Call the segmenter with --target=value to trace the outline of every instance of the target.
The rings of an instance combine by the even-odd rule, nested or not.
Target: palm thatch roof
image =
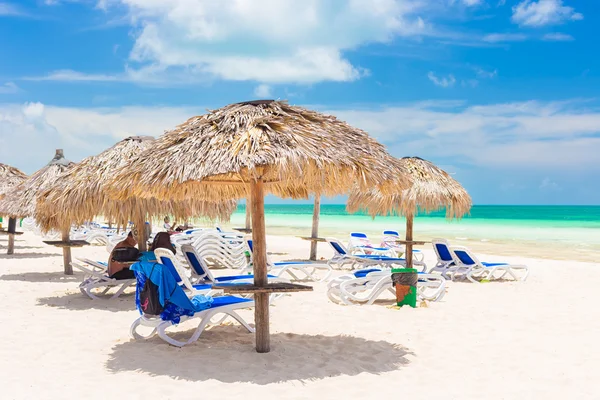
[[[96,215],[101,215],[113,222],[125,225],[130,220],[138,221],[150,215],[165,214],[173,215],[177,218],[191,216],[203,216],[213,219],[228,220],[236,206],[235,200],[216,203],[192,200],[183,202],[161,201],[154,198],[142,199],[134,197],[121,202],[107,198],[105,186],[117,169],[129,166],[132,159],[144,150],[153,146],[154,138],[146,136],[134,136],[122,140],[110,148],[95,156],[87,157],[60,177],[40,196],[35,216],[43,231],[70,227],[72,223],[80,224],[92,220]]]
[[[367,191],[362,190],[357,187],[352,191],[347,204],[348,212],[355,212],[364,209],[372,216],[389,214],[414,215],[419,210],[427,212],[439,210],[445,207],[447,218],[459,218],[468,213],[472,205],[471,197],[461,185],[447,173],[430,162],[418,157],[405,157],[395,162],[394,168],[399,168],[403,171],[408,169],[413,182],[411,188],[403,190],[399,188],[396,192],[383,193],[375,188]]]
[[[63,150],[58,149],[53,159],[44,167],[37,171],[23,182],[9,190],[0,202],[0,214],[3,214],[18,218],[30,216],[34,216],[37,199],[38,195],[51,186],[60,175],[74,164],[64,158]]]
[[[14,167],[1,163],[0,164],[0,199],[13,187],[18,185],[22,183],[27,179],[27,175],[18,169]]]
[[[156,197],[162,199],[181,199],[193,197],[211,200],[234,199],[248,196],[247,185],[252,179],[259,177],[265,182],[265,191],[282,197],[293,198],[307,198],[310,193],[333,195],[348,192],[354,183],[363,188],[381,184],[389,178],[388,161],[390,157],[384,147],[366,133],[334,117],[288,104],[282,101],[264,100],[232,104],[190,119],[157,139],[153,146],[142,153],[125,168],[116,175],[111,185],[111,196],[121,199],[133,196]],[[400,174],[395,182],[402,184],[404,174]]]

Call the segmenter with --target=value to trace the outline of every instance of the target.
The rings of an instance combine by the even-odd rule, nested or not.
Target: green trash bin
[[[407,305],[415,308],[417,303],[417,287],[418,277],[417,270],[413,268],[394,268],[392,271],[392,285],[395,287],[396,293],[397,306],[402,306]]]

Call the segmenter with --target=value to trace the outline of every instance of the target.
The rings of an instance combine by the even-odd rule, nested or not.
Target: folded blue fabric
[[[180,317],[184,315],[191,316],[200,311],[210,308],[213,300],[210,296],[199,295],[189,298],[181,287],[177,283],[172,273],[165,268],[162,264],[142,261],[134,264],[130,266],[130,270],[134,271],[137,280],[136,291],[136,306],[142,314],[139,297],[148,277],[158,287],[159,301],[164,309],[160,316],[164,320],[168,320],[176,323],[180,323]]]

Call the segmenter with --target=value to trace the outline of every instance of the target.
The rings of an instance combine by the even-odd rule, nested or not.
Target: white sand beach
[[[138,316],[132,292],[115,300],[92,301],[77,290],[82,275],[63,276],[61,250],[44,245],[38,237],[29,232],[17,238],[15,256],[5,255],[6,237],[0,238],[0,300],[4,306],[0,339],[1,399],[85,399],[126,398],[130,399],[263,398],[305,399],[309,398],[512,399],[597,399],[600,395],[597,378],[600,361],[600,312],[597,286],[600,281],[600,265],[587,262],[494,256],[492,246],[479,258],[527,264],[532,272],[526,282],[495,282],[479,284],[451,282],[444,300],[415,309],[392,309],[393,297],[371,306],[340,306],[327,300],[325,283],[314,283],[314,292],[294,294],[280,299],[271,309],[272,352],[258,355],[254,349],[254,338],[235,323],[207,329],[197,342],[182,348],[171,347],[158,338],[140,343],[129,338],[129,325]],[[307,257],[308,243],[294,237],[268,236],[268,248],[273,259]],[[108,257],[104,247],[90,246],[73,250],[73,256],[104,260]],[[433,250],[425,248],[427,264],[434,263]],[[322,245],[319,256],[330,257],[330,250]],[[190,322],[178,326],[181,331],[195,328]],[[243,316],[253,322],[252,311],[243,311]]]

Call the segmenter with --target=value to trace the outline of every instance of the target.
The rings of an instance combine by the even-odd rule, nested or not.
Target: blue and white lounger
[[[328,263],[316,261],[293,261],[273,262],[267,257],[267,266],[277,277],[281,277],[287,274],[295,281],[307,281],[320,282],[327,281],[331,275],[332,271],[332,267]],[[246,242],[251,255],[253,252],[253,243],[251,239],[246,239]],[[301,277],[297,276],[302,273]],[[321,276],[322,272],[325,275]]]
[[[447,274],[451,276],[453,280],[458,276],[463,276],[473,282],[477,282],[476,278],[483,280],[494,280],[501,279],[508,274],[515,280],[525,281],[529,273],[529,268],[525,265],[518,265],[506,263],[493,263],[481,262],[468,248],[461,246],[450,246],[449,248],[456,265],[449,268]],[[515,273],[516,270],[524,271],[524,275],[519,278]],[[501,276],[496,276],[496,272],[501,272]]]
[[[369,269],[357,270],[352,273],[338,277],[329,282],[327,294],[330,300],[336,303],[348,305],[357,304],[372,304],[384,293],[388,291],[395,296],[395,289],[392,284],[391,269],[384,270],[377,268],[371,268]],[[418,294],[418,298],[422,300],[439,301],[444,297],[446,281],[442,276],[431,274],[419,273],[417,286]]]
[[[360,268],[364,268],[369,266],[373,267],[377,266],[386,267],[395,266],[404,267],[406,264],[406,260],[402,258],[387,257],[374,255],[356,255],[350,254],[340,241],[334,238],[326,238],[327,241],[333,249],[334,253],[333,257],[328,262],[329,265],[341,268],[349,264],[351,269],[353,269],[357,266]],[[412,265],[416,268],[421,268],[421,272],[426,271],[426,265],[423,261],[414,260]]]
[[[173,274],[162,265],[157,263],[139,262],[129,268],[134,271],[137,279],[136,296],[136,305],[141,316],[134,321],[130,328],[130,335],[136,340],[153,338],[157,333],[161,339],[174,346],[181,347],[197,340],[203,331],[210,322],[212,317],[218,314],[226,314],[218,323],[223,322],[227,317],[231,317],[238,321],[248,332],[253,333],[254,329],[235,311],[255,306],[253,300],[232,296],[210,297],[199,295],[189,297],[177,283]],[[139,294],[148,278],[158,287],[160,302],[164,309],[160,315],[152,315],[144,314],[140,304]],[[170,327],[186,320],[199,318],[199,324],[189,339],[185,341],[176,340],[168,335],[166,330]],[[140,327],[150,328],[150,332],[145,334],[140,331]]]

